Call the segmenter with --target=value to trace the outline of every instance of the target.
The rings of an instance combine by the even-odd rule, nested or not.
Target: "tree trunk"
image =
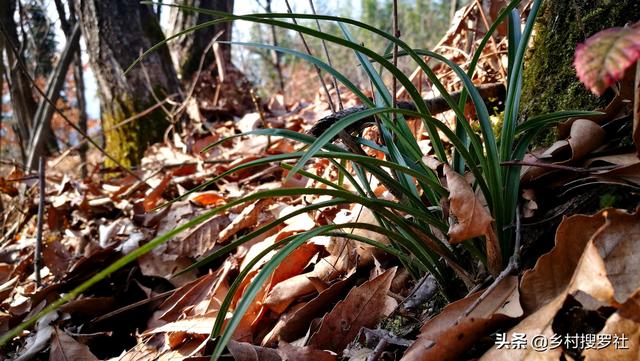
[[[189,80],[197,69],[202,55],[215,36],[222,31],[217,41],[230,41],[232,32],[232,22],[225,22],[186,34],[170,41],[169,45],[174,64],[182,80]],[[213,16],[172,7],[170,12],[171,26],[170,35],[176,34],[189,28],[215,19]],[[234,0],[186,0],[179,3],[189,6],[231,13],[233,12]],[[229,44],[220,44],[223,64],[229,65],[231,61],[231,53]],[[208,67],[215,60],[210,52],[206,54],[204,68]]]
[[[573,62],[576,45],[601,30],[616,26],[624,26],[627,22],[640,20],[640,2],[636,0],[564,0],[545,2],[538,18],[533,46],[526,60],[523,76],[523,91],[521,109],[524,118],[556,111],[576,109],[591,110],[604,105],[611,98],[606,96],[599,98],[591,94],[577,78]],[[547,143],[553,134],[552,131],[542,143]]]
[[[17,123],[18,137],[20,138],[22,149],[29,139],[31,130],[31,125],[37,106],[36,102],[31,91],[31,84],[28,77],[24,73],[19,63],[24,64],[24,60],[17,57],[15,51],[19,51],[21,48],[17,32],[17,26],[14,20],[14,15],[16,7],[16,0],[0,0],[0,23],[2,36],[5,47],[6,57],[8,61],[7,67],[10,84],[10,92],[12,107]],[[26,154],[23,150],[23,162],[26,162]]]
[[[148,55],[135,67],[125,75],[124,70],[128,68],[142,52],[163,39],[163,35],[152,9],[136,0],[116,0],[112,1],[92,0],[79,0],[76,4],[83,35],[86,41],[89,54],[91,67],[96,78],[101,106],[102,125],[105,130],[105,150],[125,166],[137,165],[148,145],[161,140],[165,131],[169,124],[163,111],[159,109],[145,116],[122,125],[123,121],[148,108],[156,103],[156,98],[162,99],[180,92],[176,74],[173,68],[168,50],[166,45]],[[111,162],[106,162],[107,166],[112,166]]]

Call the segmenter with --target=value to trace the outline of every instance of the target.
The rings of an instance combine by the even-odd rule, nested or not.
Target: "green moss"
[[[165,131],[169,124],[162,110],[158,109],[148,114],[118,127],[121,123],[137,114],[141,111],[150,107],[153,104],[144,104],[138,103],[129,97],[124,97],[120,99],[116,99],[110,104],[104,107],[102,116],[103,128],[108,130],[105,136],[105,150],[122,164],[127,167],[138,165],[142,157],[144,152],[149,145],[162,140]],[[117,165],[109,159],[105,159],[105,166],[110,167],[116,167]]]
[[[576,45],[595,33],[609,27],[618,26],[640,19],[640,0],[570,0],[556,1],[547,0],[536,25],[536,33],[532,48],[527,57],[523,74],[523,88],[521,104],[521,120],[533,116],[561,110],[581,109],[589,110],[604,106],[609,100],[606,96],[601,98],[595,97],[578,81],[573,65],[574,53]],[[555,134],[551,131],[541,135],[536,143],[541,145],[555,139]]]

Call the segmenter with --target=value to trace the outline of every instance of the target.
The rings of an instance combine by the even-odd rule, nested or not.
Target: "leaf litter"
[[[478,358],[482,360],[557,360],[561,357],[590,360],[636,360],[640,350],[640,281],[637,257],[640,238],[639,213],[609,207],[594,214],[565,216],[555,232],[554,247],[522,274],[506,276],[486,294],[480,286],[443,307],[428,278],[416,282],[407,277],[407,270],[379,256],[367,246],[340,238],[317,237],[290,254],[261,289],[228,346],[229,355],[237,360],[305,360],[370,359],[451,360]],[[205,152],[200,151],[215,140],[263,126],[304,132],[329,111],[321,100],[288,104],[277,96],[269,100],[265,125],[258,113],[251,113],[236,121],[210,122],[198,118],[204,131],[151,146],[136,173],[143,182],[127,174],[104,176],[97,167],[86,179],[76,179],[53,167],[47,177],[45,238],[41,274],[44,287],[38,287],[33,276],[33,247],[36,219],[31,206],[37,198],[36,182],[17,169],[8,170],[0,179],[0,189],[4,207],[0,257],[0,328],[4,333],[120,257],[157,236],[213,208],[258,190],[311,186],[317,182],[301,175],[284,182],[288,172],[279,166],[263,166],[234,173],[184,199],[159,207],[238,164],[298,150],[301,145],[283,138],[237,137]],[[14,360],[48,356],[50,360],[147,360],[200,359],[212,351],[208,336],[233,281],[253,256],[284,238],[324,224],[358,221],[374,222],[365,209],[336,205],[298,216],[237,248],[234,252],[199,269],[177,275],[180,270],[243,235],[309,203],[327,199],[308,197],[301,199],[270,199],[232,208],[178,236],[85,292],[82,297],[49,314],[2,351]],[[602,117],[569,120],[560,126],[560,139],[552,147],[528,155],[522,173],[528,219],[538,220],[542,209],[534,190],[555,188],[545,183],[551,179],[570,184],[580,178],[636,186],[640,184],[639,148],[623,154],[613,151],[623,134],[616,130],[631,112],[626,105],[637,92],[620,92]],[[476,195],[468,178],[445,167],[443,173],[450,194],[444,205],[456,221],[444,237],[452,244],[482,236],[488,256],[488,272],[495,276],[500,271],[502,258],[495,236],[495,226],[484,201]],[[497,337],[504,332],[509,342],[515,333],[552,336],[568,332],[601,335],[626,335],[629,339],[627,350],[604,348],[602,352],[564,345],[545,352],[496,348]],[[439,47],[458,62],[461,54],[446,49],[463,48],[468,39],[463,22],[480,15],[474,3],[460,13]],[[497,37],[495,54],[482,58],[475,83],[499,82],[504,63],[505,36]],[[337,175],[325,159],[311,161],[306,169],[317,177],[332,179]],[[266,260],[252,268],[231,303],[228,319],[244,290]],[[442,66],[434,69],[452,91],[461,87]],[[411,319],[408,332],[392,325],[401,314]],[[386,188],[373,182],[376,195],[393,200]],[[605,36],[637,37],[635,29]],[[596,92],[609,85],[610,81],[589,83]],[[357,105],[355,98],[342,89],[347,104]],[[428,149],[428,139],[419,141]]]

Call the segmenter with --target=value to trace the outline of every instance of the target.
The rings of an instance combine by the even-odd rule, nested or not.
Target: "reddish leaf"
[[[216,206],[225,203],[224,197],[219,194],[215,192],[205,192],[200,194],[199,194],[190,199],[193,203],[197,205],[202,207],[209,206]]]
[[[617,27],[602,31],[587,39],[585,43],[578,45],[575,54],[574,65],[579,78],[595,95],[600,95],[614,82],[622,77],[626,69],[637,61],[640,57],[640,27]]]
[[[144,210],[148,212],[155,208],[158,204],[161,199],[162,199],[162,195],[165,190],[169,184],[171,178],[171,174],[165,176],[157,187],[145,198],[143,202]]]

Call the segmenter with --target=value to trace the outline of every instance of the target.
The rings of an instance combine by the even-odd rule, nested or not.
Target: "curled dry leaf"
[[[244,342],[238,342],[231,340],[227,346],[235,361],[281,361],[281,358],[276,350],[254,345]]]
[[[276,311],[282,312],[292,301],[298,297],[314,292],[316,288],[313,283],[312,278],[318,279],[327,282],[336,278],[347,271],[348,263],[345,259],[349,253],[345,251],[341,256],[335,256],[331,255],[319,260],[311,271],[306,273],[297,275],[280,282],[271,288],[264,303],[268,306]]]
[[[516,326],[507,332],[507,341],[511,343],[513,334],[519,333],[530,336],[541,335],[549,340],[555,335],[552,326],[554,317],[562,307],[568,294],[572,294],[581,291],[604,303],[608,302],[613,295],[613,289],[606,275],[604,263],[593,243],[589,241],[586,246],[570,282],[565,288],[565,290],[552,300],[541,307],[534,313],[528,316]],[[542,351],[529,347],[522,349],[491,348],[479,361],[513,361],[536,360],[558,360],[562,353],[562,348],[555,348]]]
[[[470,185],[464,177],[453,170],[449,167],[445,166],[444,171],[449,191],[450,212],[456,218],[456,222],[451,224],[448,234],[451,243],[458,243],[475,237],[484,236],[486,240],[487,260],[490,272],[495,275],[498,274],[501,268],[501,252],[497,237],[493,227],[493,219],[490,213],[484,204],[476,195]]]
[[[540,257],[533,268],[526,271],[522,278],[520,290],[522,306],[527,314],[531,314],[555,298],[564,291],[571,280],[584,248],[593,235],[604,223],[604,218],[601,213],[592,216],[576,215],[564,219],[558,227],[555,238],[556,244],[552,250]]]
[[[306,303],[302,304],[298,307],[292,307],[285,313],[281,315],[280,319],[269,335],[265,337],[263,344],[267,344],[276,340],[292,342],[301,337],[306,333],[309,327],[309,321],[320,316],[329,310],[332,304],[339,296],[349,281],[349,277],[345,279],[338,281],[320,293],[313,299]]]
[[[611,209],[602,212],[606,222],[593,237],[593,241],[605,263],[607,275],[613,286],[615,291],[614,297],[616,302],[623,303],[640,287],[640,263],[637,258],[640,251],[640,209],[634,214],[629,214],[623,211]]]
[[[626,69],[637,61],[640,57],[640,27],[636,26],[611,28],[599,32],[587,39],[585,43],[578,45],[576,49],[574,63],[578,77],[595,95],[602,95],[609,86],[622,77]]]
[[[242,211],[228,226],[219,233],[218,242],[223,243],[233,236],[242,229],[255,225],[258,221],[263,209],[273,203],[273,199],[263,199],[259,200],[245,208]]]
[[[281,356],[283,361],[334,361],[337,359],[335,355],[329,352],[321,350],[317,350],[310,347],[300,347],[294,346],[286,342],[281,341],[278,346],[277,352]]]
[[[392,268],[375,278],[351,290],[344,300],[339,302],[323,319],[317,332],[311,336],[308,345],[316,349],[329,350],[340,354],[344,349],[356,336],[362,327],[372,328],[384,317],[389,315],[396,306],[395,300],[387,295],[397,268]]]
[[[417,339],[403,356],[402,361],[456,360],[480,338],[492,331],[502,323],[508,320],[522,316],[523,312],[519,302],[518,281],[516,276],[511,276],[503,279],[499,285],[466,316],[464,316],[467,311],[481,295],[482,291],[477,292],[463,299],[450,304],[438,315],[424,324]]]
[[[621,319],[638,316],[629,316],[631,308],[637,310],[637,291],[640,287],[637,257],[640,228],[638,221],[640,210],[634,214],[629,214],[621,210],[607,209],[593,216],[575,216],[564,220],[557,233],[556,246],[551,252],[541,257],[534,269],[526,273],[523,279],[521,289],[523,295],[522,300],[529,310],[534,312],[507,334],[522,333],[529,335],[544,335],[548,339],[554,335],[552,323],[568,296],[584,293],[602,304],[617,307],[624,302],[617,314],[611,317],[607,323],[612,331],[619,331],[618,327],[634,334],[638,334],[637,325]],[[558,349],[550,350],[543,354],[532,349],[522,350],[504,350],[492,349],[481,359],[494,361],[507,360],[525,360],[529,358],[557,360],[562,351]],[[582,256],[576,261],[576,256],[579,252]]]
[[[608,319],[604,327],[599,334],[605,335],[609,335],[628,338],[626,344],[627,348],[620,348],[611,347],[601,350],[586,350],[583,354],[585,361],[637,361],[640,350],[640,289],[638,289],[633,296],[628,299],[620,308],[619,310]]]
[[[91,352],[88,346],[80,343],[60,329],[54,327],[54,330],[49,357],[49,361],[65,361],[69,360],[86,361],[97,361],[98,359]]]

